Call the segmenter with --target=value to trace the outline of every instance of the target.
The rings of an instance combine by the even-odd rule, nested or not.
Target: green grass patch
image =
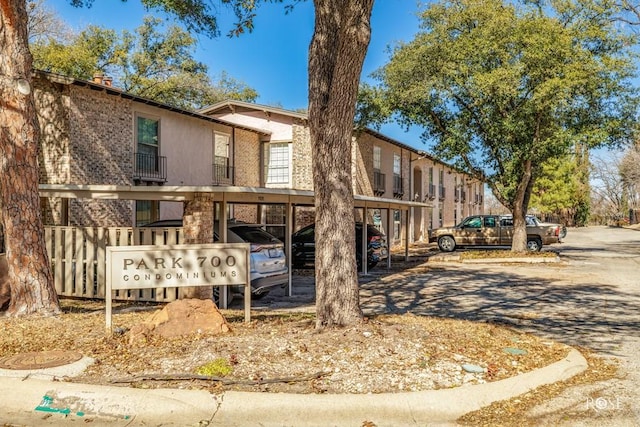
[[[210,362],[195,369],[195,374],[216,377],[223,377],[231,373],[233,369],[229,361],[223,358],[218,358]]]

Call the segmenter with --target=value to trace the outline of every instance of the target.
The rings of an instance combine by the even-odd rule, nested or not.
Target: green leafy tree
[[[56,73],[89,81],[95,71],[110,71],[115,65],[118,57],[127,56],[126,46],[118,43],[118,36],[116,31],[95,26],[90,26],[75,37],[71,36],[69,42],[52,37],[44,39],[42,38],[30,44],[30,50],[33,56],[33,62],[34,68]]]
[[[99,71],[110,75],[117,86],[128,92],[184,109],[195,110],[225,99],[234,99],[251,102],[257,98],[257,92],[224,73],[214,83],[208,75],[208,66],[192,58],[197,40],[178,26],[171,26],[165,30],[160,19],[147,17],[135,33],[124,31],[119,36],[115,31],[95,26],[90,26],[66,43],[55,38],[41,39],[32,43],[30,48],[34,58],[34,67],[82,79],[90,79],[94,72]]]
[[[393,111],[401,124],[423,126],[425,141],[434,143],[434,152],[488,184],[496,198],[514,215],[514,235],[512,251],[526,251],[527,236],[524,219],[536,180],[542,173],[542,168],[552,159],[565,157],[575,145],[591,147],[630,141],[636,108],[631,80],[634,72],[628,49],[631,39],[622,35],[611,21],[612,13],[605,8],[597,15],[588,17],[566,1],[548,16],[551,6],[537,7],[524,3],[495,0],[452,0],[432,4],[422,14],[422,30],[411,42],[396,47],[390,61],[377,75],[382,83],[382,88],[363,88],[367,93],[361,99],[371,99],[380,105],[362,108],[359,117],[368,120],[382,120]]]
[[[351,148],[355,107],[361,70],[370,39],[370,22],[373,0],[314,0],[315,16],[314,34],[309,51],[309,116],[313,161],[317,228],[316,299],[317,327],[345,325],[361,322],[363,315],[360,309],[355,255],[352,244],[355,239],[354,206],[351,172]],[[44,231],[40,214],[20,216],[22,212],[39,213],[38,182],[38,131],[32,94],[26,90],[31,79],[32,58],[28,49],[27,20],[24,0],[0,0],[0,125],[0,151],[4,152],[0,162],[2,219],[8,239],[9,275],[14,296],[9,314],[56,313],[59,309],[44,244]],[[185,24],[188,30],[215,36],[220,32],[211,2],[204,0],[141,0],[145,6],[167,11]],[[256,8],[263,3],[280,3],[282,0],[224,0],[222,4],[232,7],[236,13],[237,23],[231,33],[239,34],[252,28]],[[39,251],[37,256],[27,257],[18,254],[32,247]],[[92,0],[71,0],[75,6],[91,5]],[[29,246],[24,245],[26,235],[33,239]],[[299,0],[290,0],[289,9]],[[16,279],[16,271],[22,272],[23,276]],[[17,147],[22,151],[14,152],[11,147]]]
[[[575,159],[568,155],[561,158],[557,158],[551,159],[542,166],[540,174],[534,186],[531,197],[530,206],[540,213],[547,214],[556,213],[573,205],[576,191],[577,183],[576,175],[577,167]]]

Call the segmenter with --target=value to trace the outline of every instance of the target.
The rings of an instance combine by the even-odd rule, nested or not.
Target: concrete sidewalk
[[[202,391],[171,389],[142,389],[108,386],[100,386],[45,380],[46,376],[55,379],[46,369],[33,372],[25,379],[25,373],[15,370],[12,377],[5,369],[0,374],[0,422],[12,426],[61,426],[90,424],[94,426],[283,426],[362,426],[366,420],[378,426],[406,426],[449,425],[462,415],[497,401],[511,398],[543,385],[567,379],[585,370],[588,363],[578,351],[572,349],[566,358],[549,366],[501,381],[450,389],[405,393],[360,395],[314,395],[270,393],[227,392],[217,395]]]

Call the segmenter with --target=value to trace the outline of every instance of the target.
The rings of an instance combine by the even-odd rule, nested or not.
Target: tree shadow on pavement
[[[361,305],[365,314],[396,313],[411,313],[419,315],[454,318],[505,324],[521,330],[573,345],[583,346],[614,355],[626,335],[637,333],[640,329],[640,298],[636,295],[621,292],[614,286],[587,282],[580,283],[559,279],[536,278],[529,274],[518,274],[518,267],[514,265],[501,270],[497,275],[495,269],[485,272],[483,268],[454,267],[426,270],[414,275],[411,271],[384,276],[361,285]]]

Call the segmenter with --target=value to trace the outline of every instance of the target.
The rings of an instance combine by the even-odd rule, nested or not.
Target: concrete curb
[[[561,261],[560,256],[552,257],[523,257],[501,258],[490,258],[468,259],[461,259],[461,255],[444,255],[440,254],[429,257],[427,261],[429,263],[452,263],[454,262],[466,264],[494,264],[517,263],[535,264],[540,263],[560,263]]]
[[[502,258],[473,259],[460,260],[462,263],[469,264],[491,264],[514,263],[527,263],[531,264],[542,263],[556,263],[560,262],[560,257],[556,256],[557,257],[524,257]]]
[[[379,426],[417,426],[450,424],[465,413],[482,408],[496,401],[511,398],[543,385],[565,380],[587,369],[587,360],[574,348],[564,359],[543,368],[500,381],[451,389],[406,393],[359,395],[310,395],[275,393],[226,392],[220,395],[213,395],[205,391],[166,389],[139,389],[45,381],[33,379],[0,378],[0,421],[14,425],[54,425],[85,424],[90,420],[96,425],[131,426],[147,426],[151,425],[176,426],[208,425],[213,426],[359,426],[368,420]],[[48,410],[43,399],[45,395],[53,398]],[[69,410],[67,414],[61,413],[65,409]]]

